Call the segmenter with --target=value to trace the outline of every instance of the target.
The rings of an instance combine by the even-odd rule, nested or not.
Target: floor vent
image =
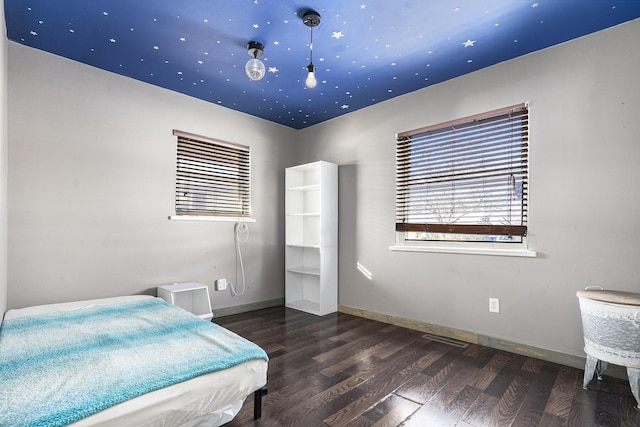
[[[442,343],[462,348],[467,348],[469,344],[465,342],[460,341],[444,337],[430,334],[426,333],[426,334],[422,335],[423,338]]]

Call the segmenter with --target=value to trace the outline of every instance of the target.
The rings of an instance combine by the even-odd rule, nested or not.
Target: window
[[[526,103],[487,113],[398,134],[397,140],[396,213],[396,230],[401,243],[409,245],[413,242],[437,241],[523,243],[527,233],[528,181],[528,108]]]
[[[177,163],[175,205],[176,215],[201,216],[216,216],[242,218],[250,218],[250,148],[174,130],[174,134],[177,138]]]

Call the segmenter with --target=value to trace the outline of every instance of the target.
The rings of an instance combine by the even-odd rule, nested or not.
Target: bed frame
[[[262,396],[266,395],[267,393],[267,388],[265,387],[263,388],[255,391],[254,394],[254,420],[260,419],[261,418],[262,410]]]

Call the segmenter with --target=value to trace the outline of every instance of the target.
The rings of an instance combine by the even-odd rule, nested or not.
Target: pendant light
[[[308,75],[305,81],[305,85],[309,88],[313,88],[317,85],[317,81],[315,75],[315,70],[316,68],[312,61],[313,45],[313,28],[319,25],[321,21],[320,15],[315,11],[309,10],[303,14],[303,23],[310,28],[310,62],[307,67]]]
[[[254,41],[250,41],[247,46],[248,54],[253,57],[246,64],[245,69],[246,73],[250,80],[255,81],[259,80],[263,78],[265,74],[265,67],[263,63],[257,58],[263,54],[264,49],[264,45],[258,42]]]

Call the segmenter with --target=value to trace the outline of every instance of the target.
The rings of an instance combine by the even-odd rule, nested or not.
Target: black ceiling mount
[[[304,13],[304,14],[302,19],[304,24],[307,26],[312,27],[318,26],[320,24],[321,20],[319,13],[313,10],[309,10]]]
[[[247,46],[248,52],[249,55],[254,57],[255,58],[262,56],[264,50],[264,46],[263,44],[256,41],[250,41]]]

